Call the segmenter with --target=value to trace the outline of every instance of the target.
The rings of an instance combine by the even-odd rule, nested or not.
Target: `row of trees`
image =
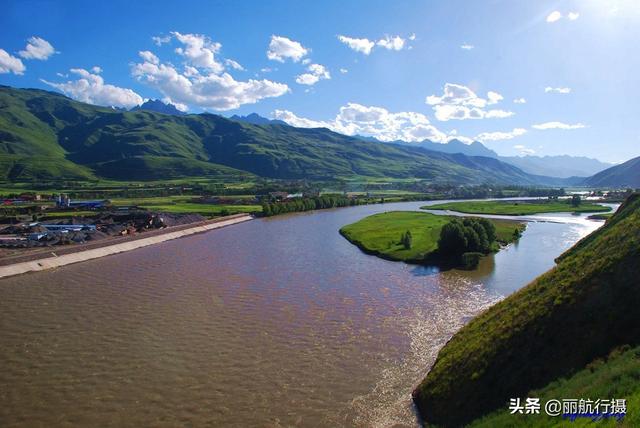
[[[340,195],[325,195],[309,198],[297,198],[289,201],[275,202],[264,202],[262,205],[263,215],[268,217],[280,214],[330,208],[351,206],[360,205],[376,202],[379,200],[359,198],[361,199],[351,198]]]
[[[454,219],[443,226],[438,243],[440,253],[447,256],[454,256],[458,257],[468,252],[489,253],[496,238],[496,230],[494,224],[489,220],[482,218],[465,218],[463,219]]]

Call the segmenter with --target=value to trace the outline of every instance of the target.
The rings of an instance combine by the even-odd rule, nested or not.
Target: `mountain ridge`
[[[277,119],[269,119],[262,116],[256,113],[251,113],[245,116],[235,115],[228,118],[231,120],[233,120],[256,125],[266,125],[270,124],[285,125],[290,126],[285,122],[281,120]]]
[[[582,181],[582,185],[597,187],[625,187],[640,188],[640,156],[618,165],[613,166],[590,177],[589,177]]]
[[[471,156],[479,156],[492,157],[515,166],[530,174],[561,178],[589,177],[614,165],[591,158],[583,156],[559,155],[553,155],[537,156],[533,155],[519,156],[501,156],[478,141],[474,141],[468,144],[454,138],[446,143],[436,143],[427,139],[419,142],[409,142],[398,140],[387,142],[383,142],[373,137],[361,136],[359,135],[355,137],[368,141],[372,141],[389,144],[394,144],[425,148],[425,149],[447,153],[460,153]]]
[[[328,180],[344,177],[362,177],[400,179],[413,178],[442,183],[483,184],[558,185],[564,183],[555,179],[528,174],[517,168],[493,158],[442,153],[418,147],[367,142],[320,128],[298,128],[276,123],[256,125],[208,113],[183,115],[170,115],[142,109],[126,112],[77,102],[57,93],[35,89],[18,89],[2,86],[0,90],[0,163],[5,179],[12,181],[35,179],[139,179],[176,178],[193,176],[256,175],[266,178]]]
[[[145,110],[160,113],[174,115],[184,115],[187,113],[178,110],[176,106],[170,103],[164,103],[163,101],[156,99],[151,99],[146,101],[142,104],[138,106],[133,107],[128,111],[136,111]]]

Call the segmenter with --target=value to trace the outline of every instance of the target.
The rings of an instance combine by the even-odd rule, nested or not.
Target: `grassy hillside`
[[[579,242],[558,258],[556,267],[477,317],[457,333],[440,352],[429,374],[414,392],[414,399],[426,422],[449,426],[467,423],[496,409],[503,408],[511,397],[524,396],[528,391],[545,386],[554,379],[570,375],[598,357],[604,356],[613,348],[622,344],[637,344],[640,340],[640,288],[636,285],[640,272],[640,194],[633,194],[604,226]]]
[[[366,252],[386,259],[398,261],[421,261],[438,248],[438,241],[442,227],[451,220],[451,217],[435,215],[429,213],[396,211],[377,214],[365,218],[355,223],[343,227],[339,231],[346,239]],[[513,241],[513,233],[516,228],[522,231],[525,227],[523,223],[507,220],[491,220],[496,227],[497,240],[505,244]],[[405,249],[400,240],[401,234],[410,231],[413,239],[411,248]]]
[[[628,187],[636,189],[640,187],[640,157],[636,157],[624,163],[612,167],[598,173],[584,180],[584,182],[580,185],[595,187]]]
[[[552,399],[573,398],[598,399],[625,398],[627,402],[627,414],[620,423],[613,419],[595,422],[598,427],[609,427],[628,428],[640,426],[640,391],[640,347],[623,346],[614,350],[605,358],[599,358],[572,376],[554,381],[543,388],[528,392],[527,397],[538,397],[543,404]],[[567,420],[563,421],[560,417],[551,417],[542,412],[538,415],[517,414],[513,415],[505,408],[471,423],[469,428],[510,428],[515,426],[533,428],[543,428],[567,426]],[[569,426],[594,426],[594,422],[587,418],[582,418],[572,422]]]
[[[301,129],[279,124],[257,125],[229,120],[213,114],[174,116],[144,110],[125,112],[76,102],[56,93],[32,89],[16,89],[0,85],[0,177],[18,182],[42,178],[135,180],[172,179],[183,177],[256,175],[269,178],[325,180],[343,177],[402,178],[417,178],[438,182],[474,184],[487,183],[534,184],[550,184],[549,179],[527,174],[517,168],[494,159],[436,152],[416,147],[369,142],[335,133],[325,129]]]
[[[421,207],[421,209],[432,210],[447,210],[465,213],[478,214],[507,215],[527,215],[541,213],[566,212],[606,212],[612,209],[606,206],[590,203],[582,203],[576,208],[566,201],[547,201],[533,200],[531,201],[469,201],[445,203]]]

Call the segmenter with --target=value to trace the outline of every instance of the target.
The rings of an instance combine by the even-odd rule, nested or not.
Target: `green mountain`
[[[128,112],[80,103],[59,94],[35,89],[17,89],[0,85],[0,179],[19,181],[50,179],[94,179],[139,180],[186,177],[256,175],[269,178],[294,179],[328,179],[353,177],[402,178],[418,178],[441,182],[462,183],[556,184],[550,179],[531,175],[496,159],[434,152],[416,147],[407,147],[369,142],[335,133],[323,128],[304,129],[278,124],[259,125],[231,120],[212,114],[186,115],[168,115],[146,110]]]
[[[414,392],[414,400],[421,414],[428,423],[446,426],[461,426],[494,410],[506,408],[510,398],[527,396],[528,392],[545,386],[556,379],[572,375],[596,359],[606,356],[612,349],[625,344],[636,345],[640,343],[640,290],[637,279],[640,274],[640,194],[632,194],[604,226],[579,242],[557,259],[557,266],[469,322],[444,346],[427,376]],[[640,375],[640,367],[636,361],[635,386]],[[594,399],[612,397],[584,397]],[[580,397],[580,391],[574,391]]]
[[[584,180],[581,184],[586,186],[595,187],[615,187],[619,188],[623,187],[640,188],[640,157],[636,157],[622,164],[614,166],[596,174]]]

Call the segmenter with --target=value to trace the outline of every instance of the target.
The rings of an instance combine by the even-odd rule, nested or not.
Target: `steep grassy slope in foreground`
[[[632,194],[603,227],[582,240],[558,258],[556,267],[477,317],[457,333],[440,352],[429,374],[414,392],[414,400],[427,423],[449,426],[458,426],[507,405],[509,398],[522,396],[532,389],[539,388],[559,377],[569,375],[621,344],[637,344],[640,340],[640,288],[637,281],[640,276],[640,194]]]
[[[632,348],[625,346],[616,349],[606,358],[598,359],[591,363],[584,369],[567,378],[563,378],[553,382],[541,389],[529,392],[528,397],[540,398],[540,402],[545,403],[551,399],[574,398],[597,399],[626,398],[627,414],[619,424],[613,417],[607,421],[600,420],[595,423],[598,428],[605,427],[631,428],[640,426],[640,361],[640,347]],[[573,422],[568,422],[558,417],[551,417],[547,415],[542,410],[540,414],[511,414],[508,409],[502,409],[472,423],[469,428],[508,428],[515,427],[542,428],[568,426],[594,426],[594,422],[587,418],[580,418]]]
[[[0,85],[0,178],[15,181],[55,178],[79,179],[97,177],[119,180],[136,180],[169,179],[198,176],[258,175],[263,177],[285,179],[334,179],[338,177],[416,178],[439,182],[474,184],[488,183],[511,184],[558,184],[551,179],[529,175],[513,166],[488,157],[474,157],[430,151],[421,148],[369,142],[339,134],[323,128],[305,129],[277,124],[257,125],[235,121],[211,114],[175,116],[147,111],[124,112],[77,102],[56,93],[32,89],[17,89]]]

